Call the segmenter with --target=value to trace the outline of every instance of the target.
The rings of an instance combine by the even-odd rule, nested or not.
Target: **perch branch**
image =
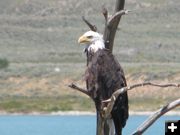
[[[90,97],[91,97],[89,92],[86,90],[79,87],[72,83],[73,84],[71,84],[67,86],[73,89],[83,93]]]
[[[96,32],[97,31],[97,27],[96,26],[91,24],[83,15],[82,17],[83,21],[86,23],[91,30]]]
[[[134,135],[142,135],[142,132],[143,134],[145,130],[146,131],[157,119],[167,112],[179,106],[180,106],[180,99],[178,99],[168,104],[157,111],[151,116],[142,124],[141,124],[133,134]]]
[[[110,115],[110,111],[111,112],[113,107],[116,100],[119,95],[125,92],[133,89],[137,87],[141,87],[149,85],[159,87],[164,87],[162,88],[167,87],[180,87],[180,84],[157,84],[149,82],[144,82],[146,83],[141,83],[133,85],[128,87],[124,87],[114,92],[110,98],[107,100],[101,102],[106,103],[108,103],[107,108],[106,106],[103,110],[105,111],[103,113],[105,117],[108,117]]]

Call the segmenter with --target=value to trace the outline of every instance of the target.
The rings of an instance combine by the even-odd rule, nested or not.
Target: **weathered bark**
[[[97,119],[97,128],[96,135],[104,135],[105,134],[104,129],[105,120],[100,113],[97,113],[97,117],[96,115]]]
[[[119,21],[120,23],[121,16],[120,16],[116,18],[111,25],[106,24],[105,26],[103,38],[104,38],[106,48],[110,50],[112,53],[113,48],[114,40],[116,32],[116,31],[118,27]],[[115,11],[114,15],[115,14],[120,11],[124,9],[125,1],[126,0],[116,0]]]

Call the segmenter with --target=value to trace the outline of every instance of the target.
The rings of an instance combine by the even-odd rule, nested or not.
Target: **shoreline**
[[[12,116],[25,115],[36,116],[40,115],[49,116],[88,116],[86,115],[91,116],[95,116],[96,114],[95,112],[81,111],[64,111],[52,112],[48,113],[44,112],[36,112],[22,113],[24,112],[20,113],[11,113],[3,111],[0,111],[0,116],[4,116],[8,115]],[[143,111],[145,112],[141,111],[142,112],[136,111],[131,111],[130,110],[129,115],[144,115],[149,116],[155,113],[156,112],[150,111]],[[167,116],[171,116],[175,115],[180,116],[180,111],[171,111],[163,115]]]

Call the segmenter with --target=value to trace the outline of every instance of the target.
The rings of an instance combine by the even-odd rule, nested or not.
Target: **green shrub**
[[[6,59],[0,59],[0,69],[7,68],[9,64],[8,60]]]

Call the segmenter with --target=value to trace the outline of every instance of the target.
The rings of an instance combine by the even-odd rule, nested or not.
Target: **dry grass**
[[[85,82],[78,78],[74,79],[69,77],[62,80],[57,76],[47,76],[46,78],[34,77],[10,77],[5,80],[1,81],[1,83],[6,84],[11,84],[11,87],[7,87],[1,88],[1,100],[0,109],[4,110],[11,112],[19,112],[24,111],[22,112],[43,111],[41,112],[64,110],[77,110],[94,111],[94,106],[92,102],[89,98],[82,94],[68,88],[67,85],[72,82],[76,82],[80,87],[85,87]],[[165,88],[165,89],[154,87],[146,86],[148,87],[143,87],[137,88],[129,92],[130,111],[150,111],[155,110],[161,107],[171,101],[179,98],[180,92],[177,88]],[[143,82],[149,78],[147,75],[141,74],[138,77],[136,74],[136,79],[130,75],[127,76],[127,81],[129,85],[137,83]],[[151,79],[152,82],[160,83],[177,82],[177,84],[180,80],[179,75],[172,75],[164,79]],[[8,90],[11,93],[7,93]]]

